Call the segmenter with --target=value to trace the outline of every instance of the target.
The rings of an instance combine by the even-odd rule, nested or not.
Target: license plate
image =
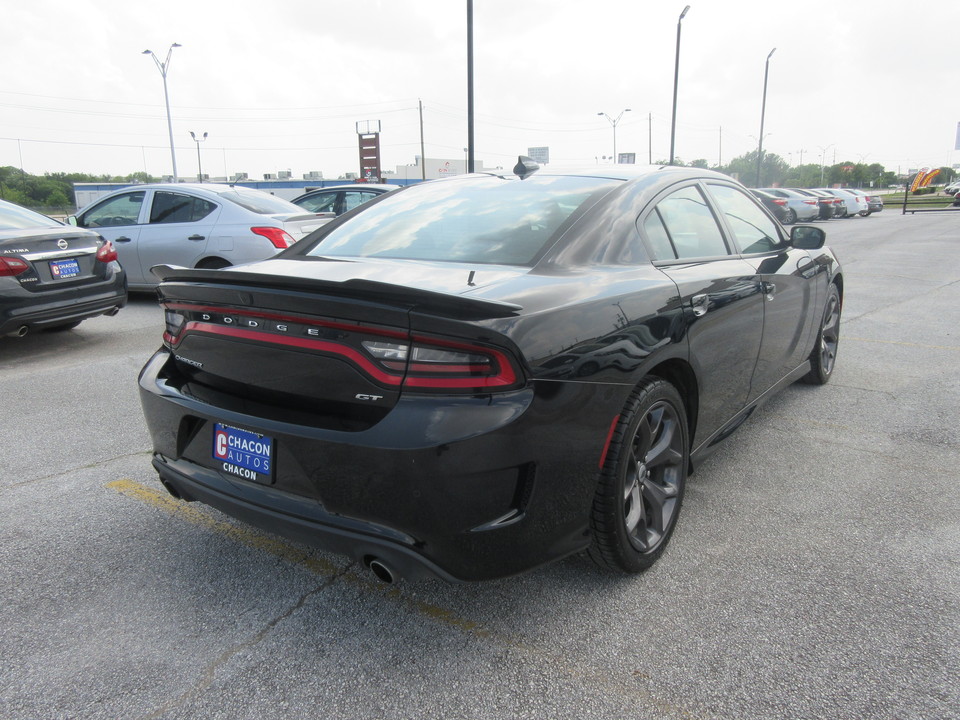
[[[225,424],[214,423],[212,456],[219,469],[232,475],[257,482],[270,484],[272,478],[274,445],[273,439],[264,435]]]
[[[80,267],[77,259],[71,259],[67,260],[57,260],[49,262],[51,274],[54,279],[65,279],[75,277],[80,274]]]

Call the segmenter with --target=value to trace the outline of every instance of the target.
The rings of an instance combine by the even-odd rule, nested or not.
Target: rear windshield
[[[7,203],[0,203],[0,230],[12,230],[55,227],[62,224],[50,218],[18,206]]]
[[[368,257],[517,265],[530,265],[552,243],[565,222],[582,207],[586,210],[592,197],[619,184],[617,180],[583,177],[545,177],[523,179],[491,177],[424,183],[395,194],[391,194],[323,237],[319,243],[306,251],[308,256],[339,257]]]
[[[257,214],[267,215],[274,214],[304,214],[304,209],[297,206],[292,203],[264,192],[240,187],[237,187],[217,192],[219,196]]]

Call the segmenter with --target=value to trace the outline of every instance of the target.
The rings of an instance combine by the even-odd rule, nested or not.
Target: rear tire
[[[826,384],[832,376],[835,364],[838,347],[840,328],[841,304],[839,291],[836,285],[831,283],[828,290],[823,317],[814,347],[809,358],[811,366],[810,372],[802,378],[803,383],[818,385]]]
[[[597,564],[606,568],[633,574],[643,572],[653,565],[662,554],[675,528],[682,504],[689,460],[689,443],[685,407],[677,390],[667,381],[657,378],[648,378],[639,385],[631,395],[615,427],[593,502],[591,525],[592,540],[588,553]]]
[[[796,212],[792,208],[788,208],[785,213],[784,221],[783,222],[788,225],[796,222],[797,218]]]

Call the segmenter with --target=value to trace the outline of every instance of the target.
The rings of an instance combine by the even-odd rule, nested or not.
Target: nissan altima
[[[797,380],[823,385],[835,370],[844,284],[840,266],[820,228],[795,225],[789,235],[738,182],[718,173],[690,168],[617,166],[569,172],[541,168],[523,158],[512,175],[476,174],[413,186],[375,199],[362,212],[336,219],[274,258],[217,272],[166,266],[154,268],[166,322],[162,346],[141,370],[139,389],[161,483],[177,498],[201,501],[252,524],[352,557],[382,579],[432,577],[467,582],[509,576],[584,550],[601,566],[625,573],[640,573],[660,558],[677,524],[688,476],[703,458],[772,394]]]
[[[127,302],[126,276],[117,262],[117,254],[111,243],[95,232],[69,227],[58,221],[9,202],[0,201],[0,336],[23,336],[34,330],[69,330],[86,319],[101,315],[115,315]]]

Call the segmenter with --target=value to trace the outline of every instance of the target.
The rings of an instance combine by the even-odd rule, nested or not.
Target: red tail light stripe
[[[359,352],[349,347],[336,343],[297,337],[289,337],[231,327],[220,326],[191,320],[185,327],[185,332],[197,332],[289,346],[315,350],[345,357],[362,369],[373,378],[388,385],[400,385],[403,379],[402,375],[392,375],[385,373]]]
[[[187,321],[176,340],[165,333],[164,338],[173,345],[187,333],[194,332],[216,335],[314,350],[346,358],[374,379],[387,385],[417,388],[476,389],[497,388],[513,385],[516,381],[516,376],[506,356],[496,350],[457,343],[420,338],[419,341],[434,345],[480,352],[493,358],[496,367],[474,366],[450,366],[442,367],[427,365],[423,371],[436,375],[459,371],[471,372],[478,367],[488,371],[499,369],[500,373],[493,375],[458,377],[433,377],[393,375],[385,372],[359,351],[339,343],[278,335],[234,327],[223,326],[197,321]]]

